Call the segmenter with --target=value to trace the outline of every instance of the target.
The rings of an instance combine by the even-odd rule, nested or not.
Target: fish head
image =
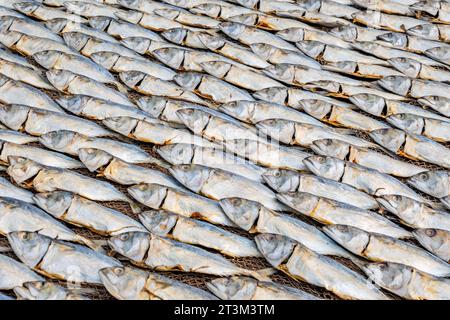
[[[16,17],[8,16],[1,16],[0,19],[0,31],[2,31],[4,33],[8,32],[8,29],[11,25],[17,18]]]
[[[116,53],[112,52],[103,51],[101,52],[96,52],[90,55],[90,58],[96,63],[109,70],[113,67],[120,57],[120,55]]]
[[[169,172],[182,184],[191,190],[197,193],[201,190],[203,186],[207,181],[212,171],[213,170],[205,166],[190,164],[184,164],[180,165],[175,165],[169,168]]]
[[[422,66],[421,63],[413,59],[408,58],[404,57],[398,57],[394,58],[388,59],[388,63],[389,63],[396,69],[406,75],[413,78],[416,78],[421,70]]]
[[[333,106],[331,103],[322,100],[314,99],[306,99],[304,100],[300,100],[299,103],[300,106],[305,112],[314,117],[320,119],[322,118],[330,113]]]
[[[70,21],[64,18],[55,18],[43,22],[46,28],[47,28],[53,32],[56,33],[60,33],[69,22]]]
[[[304,192],[285,192],[276,194],[276,197],[283,203],[301,213],[307,215],[313,213],[318,204],[320,199],[316,196],[312,194]]]
[[[86,167],[90,172],[94,172],[98,169],[107,165],[114,157],[107,152],[99,149],[93,148],[79,148],[78,151],[78,156],[80,160]]]
[[[437,171],[432,171],[422,172],[415,175],[407,179],[407,183],[419,190],[435,197],[442,198],[449,195],[450,191],[450,184],[448,172],[439,170]]]
[[[72,193],[63,191],[56,191],[52,192],[37,193],[33,195],[33,199],[38,206],[56,218],[60,218],[62,216],[67,212],[70,207],[75,196]]]
[[[401,130],[390,128],[385,128],[383,129],[377,129],[370,132],[369,135],[374,141],[392,152],[397,153],[406,140],[406,133]]]
[[[238,100],[239,101],[234,101],[223,104],[219,106],[219,110],[233,117],[245,122],[250,122],[255,112],[256,107],[254,101]]]
[[[152,53],[155,57],[157,59],[168,66],[175,69],[179,69],[181,66],[184,60],[185,53],[186,51],[182,49],[172,47],[168,47],[166,48],[162,48],[154,50]]]
[[[96,16],[92,17],[89,17],[88,22],[91,27],[97,30],[103,31],[104,30],[109,26],[112,21],[114,21],[112,18],[104,16]]]
[[[8,175],[17,183],[19,184],[32,178],[36,176],[43,167],[35,161],[25,158],[14,156],[9,156],[8,159],[9,166],[7,170]]]
[[[430,251],[435,252],[441,250],[445,247],[448,240],[450,236],[450,232],[448,231],[432,228],[424,228],[422,229],[417,229],[412,232],[415,238],[426,248],[430,249]]]
[[[352,226],[335,224],[336,225],[327,225],[322,228],[325,233],[335,241],[342,246],[348,250],[355,254],[359,254],[363,252],[367,245],[370,239],[370,234],[358,228]]]
[[[257,289],[258,284],[256,280],[248,277],[232,276],[234,277],[226,277],[214,279],[206,283],[207,288],[215,295],[221,299],[226,300],[251,300],[255,293]]]
[[[406,31],[407,34],[423,38],[430,39],[439,39],[440,35],[440,32],[437,26],[433,24],[428,23],[424,23],[424,24],[417,25],[407,30]]]
[[[253,227],[259,215],[262,205],[258,202],[242,198],[234,197],[229,198],[220,199],[219,204],[222,209],[230,220],[237,225],[242,229],[248,231]]]
[[[63,5],[67,11],[77,14],[81,15],[83,12],[87,12],[87,11],[90,7],[90,3],[86,2],[78,1],[67,1],[63,3]]]
[[[439,46],[441,47],[436,47],[428,49],[425,52],[425,54],[433,59],[438,60],[448,60],[450,57],[450,49],[446,46]]]
[[[410,88],[411,88],[412,83],[410,78],[403,76],[387,76],[377,81],[377,85],[378,84],[385,89],[392,92],[403,96],[407,96]]]
[[[63,34],[63,38],[66,44],[70,47],[78,51],[80,51],[86,44],[91,38],[90,36],[80,32],[64,32]]]
[[[67,290],[60,286],[54,283],[47,281],[34,281],[22,283],[22,286],[13,288],[14,292],[19,299],[26,300],[64,300],[67,295]]]
[[[302,41],[304,38],[305,30],[302,28],[297,28],[293,27],[295,28],[289,28],[281,30],[276,33],[276,35],[287,41],[294,42]]]
[[[180,44],[182,44],[186,38],[188,31],[187,29],[183,28],[172,28],[174,29],[169,29],[165,31],[161,32],[161,36],[167,40],[173,43]]]
[[[254,53],[260,57],[265,60],[268,60],[274,53],[277,49],[277,48],[269,44],[265,43],[252,43],[254,44],[250,44],[250,48],[252,51]]]
[[[389,262],[377,262],[375,263],[368,263],[361,267],[365,274],[378,285],[402,296],[408,293],[408,285],[409,285],[414,271],[411,267],[401,264]]]
[[[289,238],[285,236],[277,234],[264,233],[258,234],[255,238],[256,246],[265,258],[273,267],[277,267],[283,263],[292,253],[297,243]]]
[[[22,2],[17,2],[13,3],[13,7],[18,11],[26,15],[27,15],[31,14],[41,6],[38,2],[28,1],[24,1]]]
[[[164,145],[156,148],[157,153],[165,160],[173,165],[178,164],[188,164],[192,162],[194,155],[195,145],[182,143],[175,143],[177,144]]]
[[[261,132],[277,140],[287,144],[290,144],[293,140],[295,136],[295,123],[282,119],[267,119],[257,123],[256,126]]]
[[[246,13],[244,14],[236,15],[228,18],[228,21],[236,22],[247,26],[253,26],[257,25],[259,17],[260,16],[256,13]]]
[[[145,288],[148,276],[148,272],[137,268],[125,267],[107,267],[109,268],[104,268],[99,271],[99,276],[101,281],[108,291],[115,297],[119,299],[129,300],[144,299],[148,299],[149,293],[146,292]]]
[[[159,117],[163,112],[165,108],[168,101],[167,99],[163,97],[153,96],[142,96],[137,100],[137,104],[140,109],[148,113],[155,118],[159,118]]]
[[[450,105],[450,99],[440,96],[425,96],[420,99],[418,99],[418,102],[423,105],[427,106],[445,115],[449,115]]]
[[[160,211],[154,210],[148,210],[139,214],[139,218],[140,222],[144,225],[144,227],[152,233],[161,236],[166,236],[174,227],[178,219],[177,215],[169,213],[165,211],[161,210]]]
[[[71,81],[72,81],[78,76],[70,71],[64,70],[51,69],[46,72],[46,76],[48,80],[53,86],[59,90],[63,91],[67,89]]]
[[[265,182],[273,189],[278,192],[283,192],[296,191],[300,184],[300,177],[298,173],[294,171],[281,169],[270,169],[266,171],[262,176]]]
[[[110,129],[123,135],[126,136],[132,135],[133,130],[135,129],[139,121],[139,120],[133,118],[127,117],[112,117],[114,118],[109,118],[102,120],[103,124]]]
[[[117,0],[118,4],[125,7],[126,8],[132,9],[136,9],[139,8],[140,3],[142,3],[142,0]]]
[[[231,38],[237,40],[244,31],[246,30],[247,26],[244,25],[236,22],[223,22],[218,25],[218,26],[220,30]]]
[[[172,9],[166,8],[162,9],[161,7],[161,9],[157,9],[152,12],[157,15],[163,17],[167,19],[173,20],[177,18],[180,14],[180,11]]]
[[[131,70],[133,71],[127,71],[121,72],[119,73],[119,77],[128,87],[132,88],[139,87],[139,86],[142,82],[146,76],[146,74],[142,72],[135,70]]]
[[[330,34],[337,37],[349,42],[353,42],[357,40],[358,32],[357,27],[353,26],[347,26],[343,25],[345,26],[339,26],[334,28],[329,31]]]
[[[319,10],[322,4],[322,1],[320,0],[297,0],[296,3],[297,4],[304,9],[308,11],[314,12]]]
[[[263,89],[255,92],[253,95],[255,98],[260,100],[267,101],[284,105],[285,104],[288,97],[288,90],[284,87],[268,87],[270,88]]]
[[[75,132],[66,130],[55,131],[49,132],[39,137],[39,142],[43,144],[47,148],[55,150],[64,150],[70,147],[73,143],[75,139],[79,134]]]
[[[324,51],[326,44],[322,43],[318,41],[310,40],[306,40],[308,41],[302,41],[296,42],[296,46],[305,54],[312,58],[316,58]]]
[[[310,146],[313,151],[320,155],[332,157],[343,160],[346,159],[350,152],[350,144],[336,139],[321,139],[313,141],[312,145]]]
[[[46,253],[52,241],[52,239],[42,235],[37,232],[14,231],[6,235],[7,236],[9,243],[17,257],[24,263],[31,268],[37,266],[42,259]]]
[[[208,34],[210,33],[202,32],[204,33],[199,33],[197,37],[203,45],[207,48],[211,50],[217,50],[223,47],[226,43],[226,42],[223,38],[219,37],[216,35]]]
[[[421,134],[424,127],[425,123],[424,119],[413,114],[402,113],[396,114],[391,115],[386,118],[387,122],[398,128],[414,134]]]
[[[143,232],[133,231],[135,232],[128,232],[122,233],[118,235],[112,236],[108,241],[109,246],[115,251],[120,254],[134,261],[139,262],[143,261],[147,252],[150,247],[150,242],[149,233]]]
[[[181,73],[177,73],[177,74],[173,79],[178,85],[184,88],[191,89],[191,90],[195,89],[199,85],[202,80],[202,75],[197,73],[191,72],[185,72]]]
[[[88,96],[78,95],[74,95],[72,96],[61,96],[57,98],[54,99],[60,106],[71,113],[78,115],[82,115],[81,114],[83,110],[89,102],[96,99]]]
[[[383,112],[386,105],[384,98],[377,95],[364,93],[359,93],[361,94],[356,94],[349,97],[349,100],[362,110],[368,113],[376,116],[380,116]]]
[[[284,82],[288,82],[290,83],[294,81],[296,69],[301,69],[302,67],[298,65],[286,64],[275,64],[277,65],[272,65],[264,69],[263,68],[263,73],[271,77]]]
[[[114,14],[116,17],[122,20],[126,21],[130,23],[136,24],[141,20],[144,15],[145,14],[136,10],[129,10],[127,11],[123,10],[121,11],[116,11]]]
[[[329,179],[337,181],[341,178],[344,173],[345,167],[346,165],[344,161],[336,158],[324,156],[311,156],[304,159],[303,162],[308,169],[316,175]]]
[[[63,53],[60,52],[55,50],[47,50],[43,51],[37,52],[36,53],[32,55],[32,58],[40,65],[46,69],[51,69],[56,64],[58,60],[62,55]]]
[[[0,122],[4,124],[7,127],[13,130],[19,130],[25,123],[28,117],[28,113],[30,112],[30,108],[26,106],[18,105],[0,105]]]
[[[351,15],[353,19],[353,22],[360,22],[364,24],[369,26],[378,25],[379,22],[381,18],[381,13],[378,11],[366,10],[362,10],[356,12]]]
[[[168,191],[167,187],[156,184],[139,184],[131,186],[127,189],[128,193],[136,200],[141,203],[151,208],[156,209],[160,208],[160,207],[167,195]]]
[[[211,3],[205,3],[194,6],[190,10],[191,12],[195,14],[199,14],[209,16],[207,17],[215,18],[219,17],[219,16],[221,12],[221,6],[217,4]]]
[[[197,134],[202,133],[206,127],[211,117],[211,115],[205,111],[194,108],[183,108],[176,110],[176,114],[181,121],[192,131]]]
[[[231,68],[232,66],[230,63],[222,61],[205,61],[207,62],[203,62],[199,63],[200,66],[205,72],[218,78],[221,78],[225,76]]]
[[[185,8],[189,6],[190,2],[189,0],[165,0],[165,2],[171,5],[182,8]]]
[[[406,47],[408,43],[408,39],[406,35],[401,33],[394,32],[390,32],[377,36],[377,39],[388,43],[395,47],[404,48]]]
[[[120,40],[120,43],[129,49],[130,49],[140,54],[145,54],[149,48],[151,44],[152,40],[146,38],[140,37],[130,37]]]
[[[257,4],[258,4],[259,0],[236,0],[232,1],[235,2],[240,5],[249,8],[256,8]]]
[[[422,211],[423,204],[415,200],[405,196],[392,194],[390,195],[383,195],[376,199],[381,205],[383,207],[390,212],[394,214],[406,222],[414,221],[418,214],[417,213]]]

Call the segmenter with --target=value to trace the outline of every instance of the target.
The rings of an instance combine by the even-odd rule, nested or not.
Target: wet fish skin
[[[330,225],[323,227],[324,232],[340,244],[355,254],[362,256],[372,261],[380,261],[402,263],[418,269],[422,271],[438,277],[444,277],[448,276],[450,269],[449,265],[442,260],[422,249],[416,246],[400,240],[386,236],[367,232],[357,228],[344,225]]]
[[[7,238],[15,254],[28,266],[45,275],[54,279],[75,281],[83,283],[102,284],[97,272],[105,267],[120,266],[120,262],[112,258],[83,246],[67,242],[52,239],[34,232],[13,232],[8,234]]]
[[[328,257],[316,253],[308,249],[297,242],[283,236],[265,233],[259,235],[255,238],[258,247],[262,253],[271,265],[296,279],[310,283],[321,287],[325,287],[343,299],[378,299],[386,300],[388,298],[365,278]],[[345,286],[341,285],[345,282]]]
[[[100,279],[111,295],[120,300],[177,300],[181,299],[196,300],[216,300],[217,298],[211,294],[203,290],[183,283],[155,273],[150,273],[140,269],[128,267],[111,267],[102,269],[99,272]]]
[[[368,264],[362,268],[369,278],[381,287],[407,299],[422,300],[447,300],[449,296],[450,283],[447,279],[439,278],[423,272],[417,269],[402,264],[390,262],[378,262]]]
[[[197,219],[207,221],[214,224],[230,226],[234,225],[227,217],[218,204],[218,203],[208,198],[192,193],[156,184],[141,184],[132,186],[127,189],[130,195],[139,202],[153,209],[159,209],[164,210],[178,214],[178,215]]]
[[[13,259],[5,255],[1,254],[0,255],[1,276],[0,287],[3,290],[11,290],[16,287],[22,285],[27,282],[32,281],[44,281],[44,279],[29,268],[24,264]]]
[[[255,245],[254,241],[225,230],[206,222],[177,215],[170,212],[151,210],[142,212],[139,216],[141,223],[153,234],[186,243],[215,250],[227,256],[234,257],[261,257],[261,256]]]

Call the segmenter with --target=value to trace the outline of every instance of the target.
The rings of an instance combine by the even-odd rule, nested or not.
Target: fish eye
[[[183,171],[189,171],[190,167],[190,166],[186,164],[187,165],[182,165],[181,168]]]
[[[425,232],[426,235],[430,237],[434,237],[436,234],[437,233],[435,229],[426,229]]]
[[[126,241],[130,238],[129,234],[125,233],[123,234],[121,234],[119,238],[121,241]]]
[[[331,146],[333,142],[332,141],[328,139],[329,140],[325,140],[325,145],[327,146]]]
[[[344,225],[337,225],[338,232],[339,231],[346,231],[347,227]]]
[[[405,63],[406,62],[406,58],[403,57],[399,59],[400,62]]]
[[[21,235],[21,239],[26,241],[31,239],[31,234],[29,233],[22,233]]]
[[[388,265],[386,262],[381,263],[379,265],[381,270],[383,270],[387,269]]]
[[[124,268],[120,267],[117,267],[113,269],[113,271],[115,275],[119,276],[123,275],[125,271]]]
[[[280,177],[281,176],[281,172],[279,171],[275,171],[274,174],[275,177]]]
[[[398,118],[399,116],[399,119],[403,120],[407,117],[406,116],[405,114],[399,114]]]
[[[419,179],[422,181],[426,181],[428,178],[428,174],[426,173],[422,173],[419,175]]]
[[[233,205],[237,206],[241,204],[241,200],[237,198],[233,199],[231,200],[233,201],[231,201]]]
[[[190,115],[194,113],[194,110],[192,109],[185,109],[185,113],[189,115]]]
[[[325,157],[319,157],[317,158],[319,163],[325,163],[326,160]]]
[[[400,201],[401,199],[402,198],[398,195],[394,195],[393,198],[394,201]]]

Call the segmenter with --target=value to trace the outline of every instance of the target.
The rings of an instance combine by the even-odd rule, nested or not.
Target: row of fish
[[[266,0],[166,0],[0,1],[0,161],[8,180],[0,176],[0,232],[9,242],[3,251],[12,251],[19,260],[0,254],[0,290],[12,290],[18,299],[88,299],[93,291],[75,284],[102,285],[116,299],[320,299],[320,295],[274,282],[271,277],[275,272],[328,291],[343,299],[391,299],[389,292],[405,299],[450,299],[450,173],[450,114],[449,5],[446,1]],[[267,267],[257,270],[242,267],[230,259],[265,259]],[[187,284],[192,273],[214,276],[202,289]],[[107,202],[127,203],[133,216],[107,206]],[[102,238],[95,240],[79,234],[73,227],[88,229]],[[190,273],[180,282],[165,274],[169,271]],[[66,280],[67,288],[51,280]]]

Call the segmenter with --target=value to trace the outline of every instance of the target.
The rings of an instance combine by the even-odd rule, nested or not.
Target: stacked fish
[[[444,0],[105,0],[0,0],[0,163],[0,234],[6,238],[0,257],[0,299],[88,299],[101,287],[118,299],[312,299],[331,298],[354,299],[450,299],[450,4]],[[248,267],[242,261],[260,261],[259,269]],[[201,285],[193,285],[192,279],[200,279]]]

